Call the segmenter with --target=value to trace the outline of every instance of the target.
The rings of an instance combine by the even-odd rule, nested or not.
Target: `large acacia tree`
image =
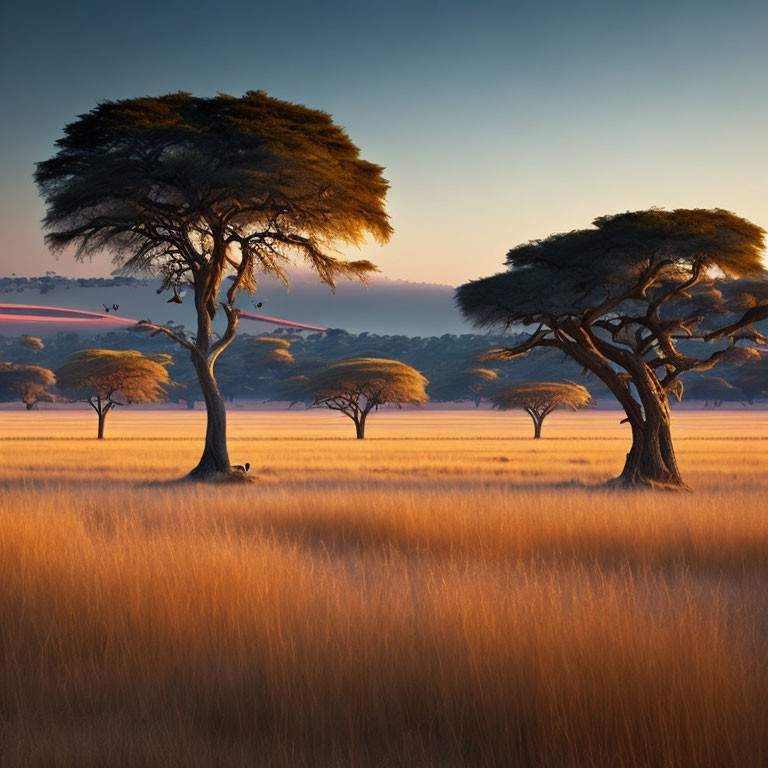
[[[603,381],[624,408],[632,433],[632,445],[622,472],[613,483],[625,486],[685,487],[676,462],[670,428],[669,394],[682,396],[681,374],[711,369],[719,362],[759,353],[735,345],[763,339],[752,324],[768,317],[768,277],[761,261],[765,232],[759,227],[725,210],[684,209],[669,211],[652,209],[597,218],[593,228],[555,235],[517,247],[508,252],[506,272],[462,285],[456,293],[460,309],[477,325],[508,329],[531,328],[528,337],[519,344],[492,353],[491,358],[513,358],[539,347],[557,347]]]
[[[328,114],[267,96],[264,92],[250,92],[242,97],[197,98],[185,93],[102,103],[66,127],[54,157],[37,165],[36,180],[47,205],[47,245],[56,252],[74,245],[78,259],[103,251],[110,252],[121,273],[155,276],[177,297],[187,285],[197,312],[197,327],[191,335],[145,321],[140,325],[151,332],[168,335],[189,351],[204,396],[208,418],[205,447],[201,459],[189,476],[203,478],[230,472],[224,403],[213,372],[216,360],[235,337],[238,323],[237,294],[255,290],[259,273],[270,273],[287,281],[285,266],[298,256],[304,258],[323,282],[333,287],[338,277],[364,277],[376,267],[368,261],[347,261],[337,256],[333,243],[360,244],[367,233],[384,243],[392,233],[384,207],[388,185],[379,166],[360,159],[358,148]],[[222,310],[226,323],[219,336],[214,335],[213,322]],[[221,283],[228,274],[232,278],[224,291]]]

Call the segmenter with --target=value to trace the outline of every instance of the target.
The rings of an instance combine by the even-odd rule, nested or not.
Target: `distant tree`
[[[7,362],[0,362],[0,396],[3,400],[10,399],[20,399],[26,406],[26,410],[32,410],[38,402],[53,402],[57,398],[47,390],[56,383],[56,378],[53,372],[46,368],[32,365],[18,364]]]
[[[506,387],[493,393],[490,399],[494,406],[500,410],[523,409],[530,415],[534,425],[534,438],[540,438],[543,420],[554,410],[565,407],[575,411],[588,406],[594,406],[595,402],[586,388],[571,382],[527,382]]]
[[[243,379],[248,382],[247,387],[256,396],[262,399],[268,398],[276,377],[294,363],[294,358],[290,350],[291,344],[287,339],[267,336],[263,336],[250,339],[244,354],[244,366]],[[250,371],[256,371],[255,377]]]
[[[313,398],[312,405],[325,407],[339,411],[354,421],[357,439],[364,439],[366,420],[371,411],[385,404],[401,405],[407,403],[423,403],[429,399],[424,388],[428,381],[415,369],[398,361],[373,358],[359,358],[333,364],[316,372],[308,378],[308,386]]]
[[[269,336],[262,336],[249,339],[249,353],[247,359],[248,363],[260,367],[281,366],[293,363],[294,359],[290,351],[291,344],[288,340]]]
[[[724,402],[729,401],[743,402],[747,399],[741,390],[721,377],[702,376],[687,385],[685,391],[685,398],[693,400],[705,400],[705,407],[720,407]]]
[[[165,354],[143,354],[134,350],[117,351],[98,349],[77,351],[56,373],[59,388],[71,399],[88,403],[98,415],[98,438],[103,439],[106,416],[115,406],[157,402],[165,398],[169,377],[166,367],[172,364],[172,356]]]
[[[758,400],[763,400],[768,399],[768,373],[764,369],[759,371],[739,373],[733,380],[733,383],[741,392],[747,402],[751,404]]]
[[[291,407],[299,403],[304,403],[307,407],[311,407],[314,401],[314,396],[312,392],[310,377],[304,374],[297,375],[277,380],[274,385],[269,401],[288,401]]]
[[[734,344],[763,339],[752,324],[768,317],[768,276],[761,262],[765,233],[761,228],[725,210],[663,210],[653,209],[597,218],[593,228],[561,234],[513,248],[507,255],[508,271],[460,286],[456,296],[463,313],[479,326],[534,326],[527,340],[496,352],[490,357],[509,360],[540,346],[558,348],[601,379],[623,407],[632,431],[632,446],[616,485],[685,488],[675,457],[670,426],[669,394],[682,396],[682,373],[707,370],[734,355]],[[700,354],[684,351],[678,339],[727,340]]]
[[[368,261],[345,261],[333,255],[333,243],[360,244],[367,232],[384,243],[392,232],[384,206],[388,184],[381,176],[382,168],[361,159],[358,148],[328,114],[267,96],[259,90],[238,98],[225,95],[202,99],[183,93],[102,103],[66,127],[54,157],[38,165],[35,179],[47,204],[46,241],[54,252],[75,245],[77,258],[109,250],[122,273],[163,277],[163,286],[177,294],[190,285],[198,321],[194,335],[144,321],[139,325],[155,334],[165,334],[189,351],[208,411],[205,449],[190,478],[207,478],[222,474],[240,477],[243,473],[232,473],[226,442],[226,410],[214,373],[216,360],[235,338],[239,314],[235,301],[239,291],[254,292],[260,271],[286,279],[285,266],[298,256],[306,261],[322,281],[332,287],[340,276],[364,278],[376,267]],[[221,308],[227,321],[222,334],[215,339],[212,326]],[[221,282],[229,274],[233,278],[220,299]]]
[[[436,400],[453,402],[472,401],[478,408],[487,391],[489,384],[498,381],[500,375],[492,369],[481,367],[470,367],[455,373],[450,373],[445,376],[434,385],[430,387],[430,398]]]
[[[45,345],[41,338],[26,335],[22,335],[18,340],[19,345],[33,351],[38,351],[44,349]]]

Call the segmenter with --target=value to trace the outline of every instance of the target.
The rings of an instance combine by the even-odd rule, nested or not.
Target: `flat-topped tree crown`
[[[720,361],[740,359],[749,352],[735,350],[735,343],[764,340],[752,324],[768,317],[768,276],[761,261],[765,230],[723,209],[649,210],[599,217],[592,228],[554,235],[513,248],[507,255],[508,271],[463,285],[457,290],[457,301],[464,314],[478,326],[536,326],[529,339],[515,347],[499,351],[491,357],[512,358],[538,347],[557,347],[602,379],[624,408],[633,431],[633,447],[618,483],[629,485],[658,485],[683,488],[669,433],[668,393],[682,397],[682,373],[693,370],[708,370]],[[728,338],[728,343],[693,355],[692,346],[679,343],[688,339],[702,342]]]
[[[262,91],[252,91],[239,98],[223,95],[203,99],[186,93],[104,102],[66,127],[53,158],[38,164],[35,179],[47,204],[46,241],[54,252],[73,246],[78,259],[103,251],[110,252],[120,273],[161,277],[175,304],[183,301],[179,287],[191,285],[198,324],[193,338],[144,320],[139,326],[153,333],[168,335],[189,351],[206,403],[208,419],[205,450],[191,478],[229,474],[224,403],[213,373],[216,359],[235,337],[239,311],[233,306],[239,291],[255,291],[259,273],[269,273],[287,282],[286,265],[302,258],[332,288],[340,277],[365,279],[376,267],[368,260],[345,260],[335,250],[336,244],[359,245],[367,234],[383,244],[393,232],[384,207],[388,185],[379,166],[362,159],[358,148],[327,113],[270,97]],[[211,326],[220,308],[226,316],[226,330],[215,340]],[[232,276],[222,301],[219,295],[225,275]]]
[[[41,338],[35,337],[28,335],[23,335],[19,337],[17,344],[35,352],[44,349],[45,345]]]
[[[258,90],[239,98],[223,95],[203,99],[183,93],[102,103],[67,126],[63,137],[56,142],[57,155],[37,165],[36,180],[47,203],[46,241],[54,251],[75,245],[78,258],[107,249],[123,271],[166,277],[172,285],[189,281],[207,267],[228,266],[237,273],[236,289],[252,290],[259,270],[285,277],[284,265],[293,253],[303,256],[324,281],[332,285],[338,276],[362,276],[376,268],[368,261],[344,261],[327,251],[336,242],[360,244],[367,232],[383,243],[392,233],[383,205],[388,185],[381,175],[382,168],[359,158],[358,148],[328,114],[267,96]],[[223,229],[224,243],[216,242],[217,227]],[[213,253],[222,244],[226,250]]]
[[[20,399],[30,411],[39,402],[53,402],[56,398],[49,390],[56,382],[55,374],[49,369],[39,366],[13,363],[9,362],[0,362],[0,399]]]
[[[376,358],[357,358],[332,364],[315,372],[302,384],[314,399],[312,405],[324,406],[345,414],[354,421],[358,440],[364,437],[366,419],[370,412],[385,404],[417,404],[425,402],[429,399],[426,391],[427,379],[415,369],[400,361]]]
[[[498,372],[489,368],[473,366],[456,371],[447,371],[438,381],[433,380],[430,386],[430,395],[434,400],[453,401],[463,401],[470,400],[478,407],[490,386],[500,378]]]
[[[488,326],[535,322],[538,316],[560,320],[579,317],[587,310],[604,313],[616,308],[613,303],[636,301],[659,306],[670,300],[686,298],[679,293],[696,285],[716,285],[724,281],[717,278],[754,278],[744,282],[745,291],[749,283],[760,285],[761,298],[765,296],[763,256],[765,230],[725,210],[684,209],[669,211],[652,209],[596,218],[593,228],[558,234],[515,247],[508,252],[506,262],[509,271],[461,286],[457,295],[462,311],[479,325]]]
[[[534,426],[534,438],[540,438],[543,420],[557,408],[568,408],[574,411],[591,406],[595,406],[595,402],[589,392],[584,386],[571,382],[547,382],[538,381],[520,383],[500,388],[491,395],[490,399],[494,407],[501,410],[524,409],[532,419]]]
[[[271,336],[261,336],[250,339],[249,347],[246,358],[248,364],[269,368],[289,365],[295,361],[290,350],[291,343],[287,340]]]
[[[88,403],[98,415],[98,438],[103,438],[105,420],[109,412],[117,406],[158,402],[165,399],[170,382],[167,367],[173,364],[173,358],[167,354],[144,354],[135,350],[86,349],[74,353],[67,362],[57,370],[56,377],[59,388],[71,399]]]

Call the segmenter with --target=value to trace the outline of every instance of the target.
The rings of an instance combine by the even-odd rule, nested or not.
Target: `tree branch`
[[[201,354],[195,345],[183,337],[179,335],[167,327],[154,324],[148,321],[140,321],[134,326],[138,331],[146,330],[151,331],[150,336],[154,337],[161,333],[165,334],[181,345],[202,358]]]

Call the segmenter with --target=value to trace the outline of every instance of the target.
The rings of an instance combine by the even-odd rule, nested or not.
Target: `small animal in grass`
[[[243,464],[239,465],[234,465],[231,467],[232,471],[239,472],[243,474],[247,474],[249,472],[251,465],[248,461]]]

